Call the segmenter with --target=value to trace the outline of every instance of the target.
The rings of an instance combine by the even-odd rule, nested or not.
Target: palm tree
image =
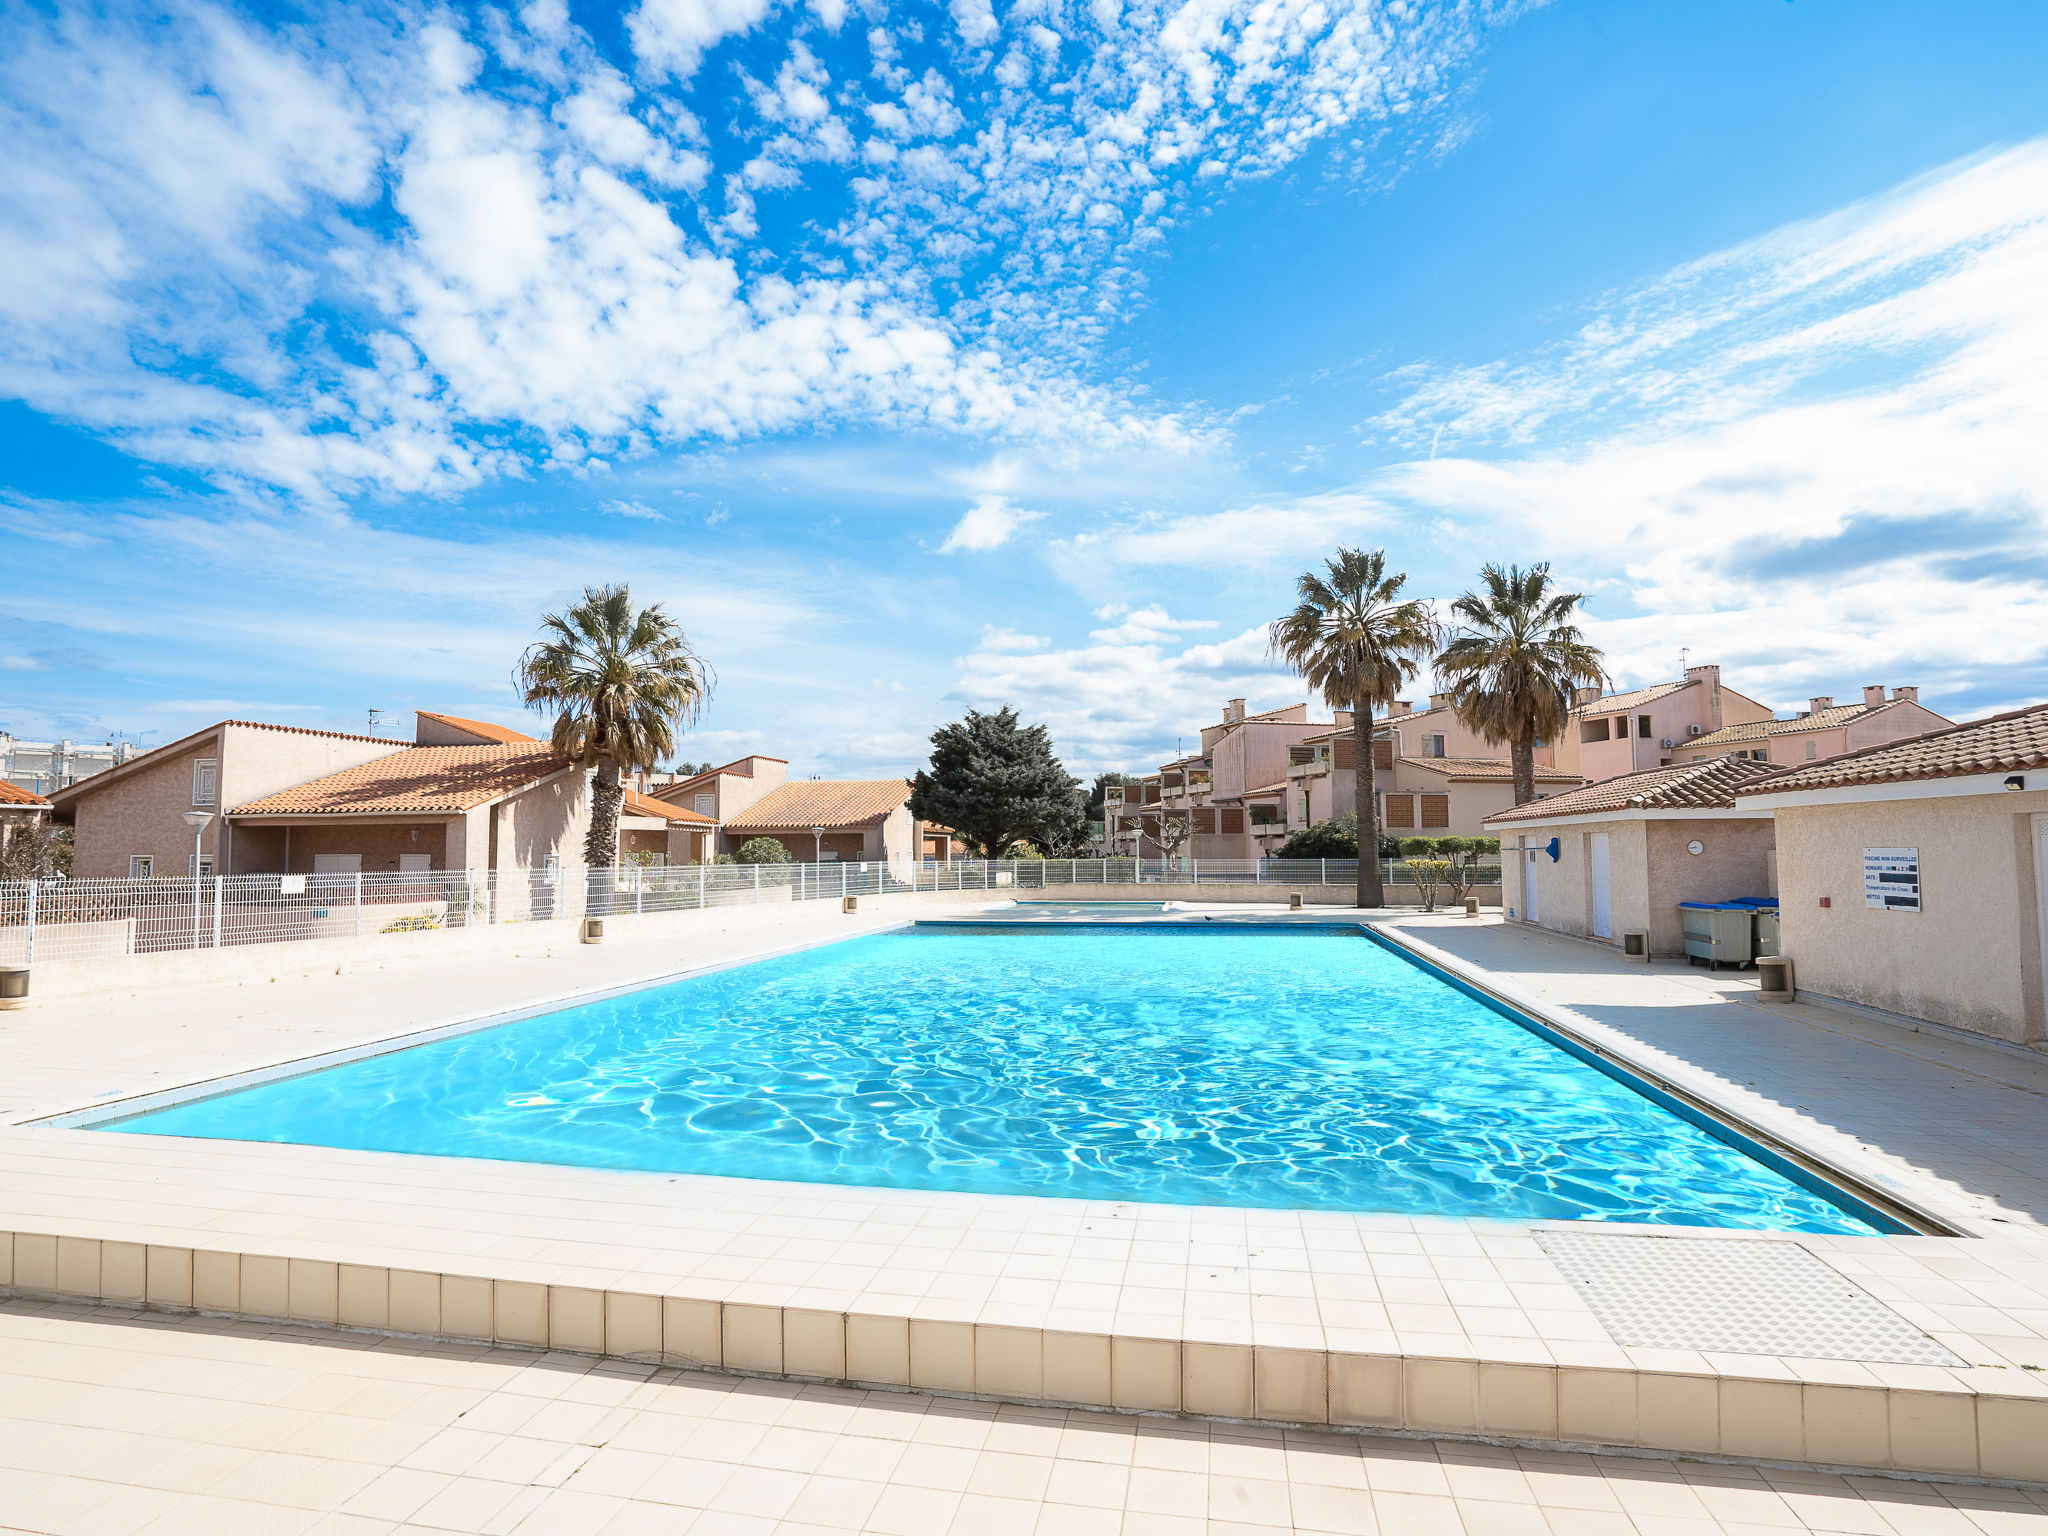
[[[564,615],[544,614],[540,626],[544,637],[524,653],[516,677],[528,707],[558,711],[550,742],[558,759],[596,768],[585,857],[590,866],[608,867],[616,863],[620,809],[624,798],[622,772],[656,769],[674,750],[678,729],[698,717],[715,683],[708,667],[694,652],[686,636],[657,604],[635,611],[627,586],[586,588],[582,600]]]
[[[1393,701],[1437,642],[1437,627],[1425,602],[1399,598],[1406,573],[1387,574],[1384,550],[1342,549],[1326,563],[1327,576],[1305,573],[1297,580],[1299,606],[1269,627],[1269,653],[1285,661],[1334,707],[1351,710],[1359,852],[1356,901],[1361,908],[1383,904],[1372,754],[1373,707]]]
[[[1582,685],[1606,686],[1603,652],[1587,643],[1572,617],[1585,594],[1553,590],[1547,562],[1526,569],[1489,564],[1481,570],[1484,593],[1466,593],[1453,604],[1454,634],[1434,665],[1461,722],[1491,742],[1509,744],[1515,805],[1536,799],[1533,752],[1537,739],[1554,740],[1567,728],[1574,689]]]

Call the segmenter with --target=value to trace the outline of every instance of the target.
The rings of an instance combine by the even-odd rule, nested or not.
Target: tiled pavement
[[[728,1536],[858,1531],[933,1536],[1251,1536],[1283,1531],[1432,1536],[1692,1536],[1830,1531],[1895,1536],[2007,1536],[2048,1531],[2048,1493],[1690,1461],[1620,1458],[1279,1430],[799,1385],[557,1355],[18,1300],[0,1303],[0,1529],[56,1536],[434,1532]]]

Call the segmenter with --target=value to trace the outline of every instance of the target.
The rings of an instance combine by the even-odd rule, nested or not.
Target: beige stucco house
[[[1593,783],[1674,763],[1680,744],[1723,730],[1726,726],[1773,720],[1772,708],[1723,685],[1718,665],[1688,666],[1682,679],[1606,696],[1592,689],[1582,690],[1560,739],[1551,746],[1554,765]]]
[[[1798,989],[2002,1041],[2036,1047],[2048,1044],[2043,978],[2048,966],[2048,703],[1803,766],[1744,789],[1737,801],[1745,812],[1775,817],[1783,949],[1792,958]]]
[[[1865,686],[1861,702],[1837,706],[1831,696],[1814,696],[1807,709],[1792,718],[1743,722],[1680,741],[1670,754],[1672,762],[1691,762],[1730,754],[1787,766],[1830,758],[1941,729],[1954,722],[1919,704],[1917,687],[1894,687],[1888,699],[1883,685]]]
[[[199,875],[422,872],[448,870],[511,872],[580,868],[589,813],[588,772],[556,760],[546,745],[518,731],[450,716],[421,714],[422,744],[245,721],[225,721],[70,786],[52,799],[54,816],[75,826],[75,878],[190,877],[195,836],[183,818],[191,810],[213,813],[198,839]],[[621,852],[643,852],[673,863],[708,857],[717,828],[714,819],[630,793],[621,822]]]
[[[767,837],[781,841],[794,861],[806,863],[851,861],[905,863],[918,860],[925,851],[921,825],[908,811],[909,781],[899,778],[874,781],[797,781],[776,787],[744,810],[725,819],[721,828],[722,852],[734,853],[752,838]]]
[[[1401,734],[1402,713],[1375,734],[1373,746],[1377,826],[1393,836],[1491,836],[1484,818],[1513,804],[1512,766],[1502,755],[1448,755],[1441,747],[1470,744],[1471,735],[1453,736],[1448,730],[1414,731],[1405,741]],[[1286,826],[1291,830],[1356,812],[1355,743],[1349,729],[1332,729],[1296,747],[1287,771]],[[1575,774],[1540,764],[1534,772],[1538,797],[1551,797],[1577,787],[1583,781]],[[1401,755],[1407,745],[1426,755]]]
[[[198,836],[199,874],[242,873],[248,864],[235,858],[233,825],[220,812],[330,774],[406,750],[403,741],[242,720],[224,720],[68,786],[50,796],[56,820],[74,825],[73,878],[144,878],[193,875],[194,835],[183,819],[186,812],[209,811],[214,818]]]
[[[1503,841],[1503,908],[1507,918],[1563,934],[1617,944],[1628,930],[1647,930],[1651,956],[1684,955],[1680,901],[1714,902],[1771,895],[1770,859],[1775,834],[1770,811],[1737,803],[1738,791],[1777,778],[1783,770],[1747,759],[1726,757],[1695,764],[1658,768],[1605,781],[1491,815],[1485,828]]]
[[[787,760],[755,754],[646,791],[653,798],[689,809],[721,823],[741,814],[787,781]]]

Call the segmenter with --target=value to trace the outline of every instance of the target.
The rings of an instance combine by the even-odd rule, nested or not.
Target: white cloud
[[[653,191],[702,180],[701,156],[655,133],[619,77],[551,12],[535,12],[547,35],[498,37],[499,62],[532,70],[531,91],[491,94],[478,47],[439,22],[378,51],[353,34],[316,67],[300,34],[260,35],[223,13],[200,7],[143,32],[112,20],[18,13],[0,25],[0,119],[24,193],[0,218],[0,387],[39,409],[102,431],[140,455],[231,481],[316,497],[454,490],[492,477],[705,438],[734,439],[839,419],[979,435],[1186,446],[1194,437],[1175,417],[1133,410],[1113,394],[1011,366],[870,280],[749,274],[742,260],[693,237]],[[832,153],[820,75],[792,64],[774,97],[808,136],[773,148],[783,164]],[[728,235],[752,230],[751,197],[739,190]],[[663,132],[688,136],[693,125],[670,111]],[[724,25],[740,11],[689,10]],[[387,195],[396,226],[373,205]]]
[[[989,494],[979,498],[961,518],[947,539],[939,548],[939,553],[981,553],[994,550],[1007,543],[1021,526],[1041,518],[1044,514],[1017,508],[1003,495]]]
[[[637,56],[654,71],[685,80],[694,74],[705,52],[726,37],[749,31],[768,15],[770,0],[644,0],[627,18],[627,28]]]
[[[1226,699],[1247,696],[1258,710],[1298,702],[1307,696],[1301,684],[1267,659],[1265,629],[1257,627],[1220,641],[1186,645],[1177,631],[1217,628],[1216,620],[1174,620],[1154,607],[1133,615],[1121,627],[1093,632],[1087,644],[1075,648],[1026,650],[1006,644],[1006,632],[995,630],[959,662],[955,694],[972,707],[1015,706],[1027,720],[1047,722],[1063,759],[1073,771],[1144,770],[1168,751],[1177,737],[1192,748],[1203,725],[1219,720]],[[1317,704],[1313,714],[1327,719],[1327,711]]]

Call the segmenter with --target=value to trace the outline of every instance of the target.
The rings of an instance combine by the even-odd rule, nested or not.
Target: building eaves
[[[302,816],[333,817],[402,814],[457,814],[502,799],[562,773],[578,771],[574,765],[560,761],[546,745],[492,744],[471,746],[412,747],[230,809],[227,814],[234,817]]]
[[[1582,816],[1604,812],[1620,814],[1641,810],[1734,810],[1737,794],[1766,780],[1777,781],[1787,772],[1783,767],[1735,757],[1722,757],[1691,763],[1665,766],[1604,781],[1484,817],[1485,824],[1534,822],[1557,817]]]
[[[1751,786],[1742,793],[1771,793],[1958,777],[2048,767],[2048,702],[1852,752],[1791,769],[1767,785]]]
[[[1668,697],[1696,685],[1699,679],[1688,680],[1651,685],[1624,693],[1606,696],[1575,706],[1571,711],[1572,716],[1589,715],[1602,715],[1625,712]]]
[[[1422,757],[1404,756],[1397,759],[1397,763],[1440,774],[1454,780],[1511,780],[1514,774],[1510,760],[1448,757]],[[1579,783],[1584,776],[1538,764],[1534,771],[1536,779],[1541,782]]]

